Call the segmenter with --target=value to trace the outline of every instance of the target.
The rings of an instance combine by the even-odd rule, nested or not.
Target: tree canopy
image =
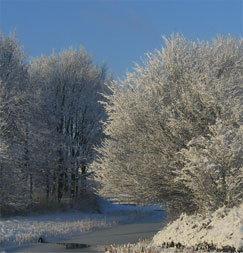
[[[171,38],[164,38],[165,46],[161,49],[147,54],[142,65],[136,65],[134,72],[130,73],[122,80],[114,81],[109,87],[112,93],[105,96],[106,100],[105,106],[108,117],[104,131],[108,137],[102,142],[102,146],[98,149],[99,157],[92,166],[98,171],[96,176],[100,184],[98,192],[114,201],[141,204],[159,203],[178,213],[211,210],[223,205],[236,205],[242,197],[242,152],[243,148],[242,129],[243,53],[243,40],[230,37],[218,37],[211,42],[186,40],[182,35],[172,35]],[[215,195],[215,189],[222,189]],[[196,147],[192,146],[196,142]],[[214,188],[214,192],[209,189]]]

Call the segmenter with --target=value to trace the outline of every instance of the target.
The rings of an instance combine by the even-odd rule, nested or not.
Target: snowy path
[[[19,248],[11,252],[104,252],[104,246],[112,244],[119,244],[134,243],[141,239],[150,238],[161,229],[163,225],[161,216],[151,218],[147,218],[144,220],[137,223],[121,225],[118,225],[111,228],[103,229],[81,235],[82,236],[75,236],[68,240],[61,242],[72,243],[82,243],[86,244],[91,245],[91,247],[82,249],[66,249],[65,246],[50,243],[44,244],[38,244],[34,246]]]

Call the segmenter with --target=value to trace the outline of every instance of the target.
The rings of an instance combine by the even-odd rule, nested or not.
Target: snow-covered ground
[[[20,245],[28,243],[32,243],[37,242],[40,236],[44,238],[49,241],[53,239],[59,239],[74,235],[78,233],[89,231],[95,228],[99,228],[111,226],[115,221],[109,220],[103,215],[83,213],[76,211],[70,211],[68,212],[56,213],[50,214],[29,216],[27,217],[20,217],[22,216],[7,218],[0,218],[0,249],[6,247]]]
[[[220,249],[225,249],[229,246],[240,252],[243,252],[243,203],[239,207],[235,207],[231,209],[225,208],[221,208],[215,212],[212,213],[205,218],[201,216],[191,215],[193,216],[182,215],[175,221],[169,224],[162,230],[155,235],[153,239],[153,246],[162,246],[163,244],[172,243],[177,244],[179,243],[187,247],[200,248],[200,246],[203,246]]]
[[[243,252],[243,204],[238,207],[230,209],[222,208],[207,216],[206,218],[198,215],[187,216],[183,214],[176,220],[168,224],[153,237],[152,241],[142,241],[136,244],[130,244],[107,247],[107,252],[117,253],[124,252],[149,252],[157,253],[162,252],[166,253],[179,252],[195,252],[195,248],[201,248],[198,246],[213,246],[212,251],[216,249],[221,249],[225,250],[229,246],[239,252]],[[48,241],[53,241],[65,239],[81,234],[81,233],[99,228],[109,227],[115,224],[132,222],[138,219],[154,216],[154,209],[158,209],[158,207],[135,207],[111,204],[105,201],[101,204],[102,214],[83,213],[76,211],[22,217],[0,218],[0,250],[9,249],[18,245],[35,243],[41,235]],[[184,245],[184,250],[173,248],[165,249],[165,245],[173,246],[171,245]],[[203,249],[197,252],[206,252]]]
[[[115,205],[105,201],[102,201],[101,206],[102,214],[83,213],[75,210],[66,212],[27,216],[19,216],[7,218],[0,218],[0,252],[3,250],[20,245],[32,243],[37,243],[39,236],[43,237],[47,241],[61,240],[76,235],[99,228],[109,227],[118,223],[125,223],[143,217],[148,216],[154,209],[154,207],[135,207],[119,205]]]

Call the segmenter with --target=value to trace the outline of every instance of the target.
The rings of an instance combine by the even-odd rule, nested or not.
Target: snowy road
[[[77,236],[70,239],[62,242],[71,243],[78,243],[87,244],[91,246],[89,248],[79,249],[66,249],[65,246],[51,243],[33,245],[28,247],[16,249],[11,252],[104,252],[104,246],[112,244],[119,244],[134,243],[141,239],[151,238],[156,232],[162,228],[162,218],[159,216],[151,219],[147,218],[147,219],[136,223],[130,224],[118,225],[111,228],[103,229]]]

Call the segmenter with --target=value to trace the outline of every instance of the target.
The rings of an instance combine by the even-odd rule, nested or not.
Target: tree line
[[[103,137],[101,121],[105,119],[106,115],[103,106],[99,103],[104,99],[100,94],[106,91],[105,82],[108,82],[106,65],[99,66],[93,63],[92,58],[82,48],[65,50],[59,54],[54,52],[50,55],[28,60],[25,56],[23,50],[19,45],[15,35],[4,36],[0,33],[0,194],[0,205],[2,212],[9,212],[14,210],[25,209],[36,203],[40,197],[50,201],[61,203],[64,198],[68,198],[74,201],[85,195],[90,183],[87,179],[89,174],[87,167],[93,160],[95,156],[93,146],[98,145]]]
[[[73,202],[79,202],[83,199],[88,201],[87,193],[92,189],[100,195],[112,201],[138,205],[151,204],[161,204],[171,214],[176,216],[184,212],[189,214],[197,212],[204,214],[223,206],[231,207],[239,205],[243,198],[243,40],[232,37],[218,37],[209,42],[188,40],[180,35],[173,35],[169,38],[164,37],[165,45],[159,50],[147,54],[142,63],[135,66],[134,72],[128,73],[123,79],[115,80],[108,76],[105,66],[98,67],[83,49],[71,49],[27,61],[23,51],[14,36],[4,37],[1,33],[0,41],[0,207],[9,207],[15,209],[26,208],[38,202],[38,195],[47,200],[61,203],[66,197]]]

